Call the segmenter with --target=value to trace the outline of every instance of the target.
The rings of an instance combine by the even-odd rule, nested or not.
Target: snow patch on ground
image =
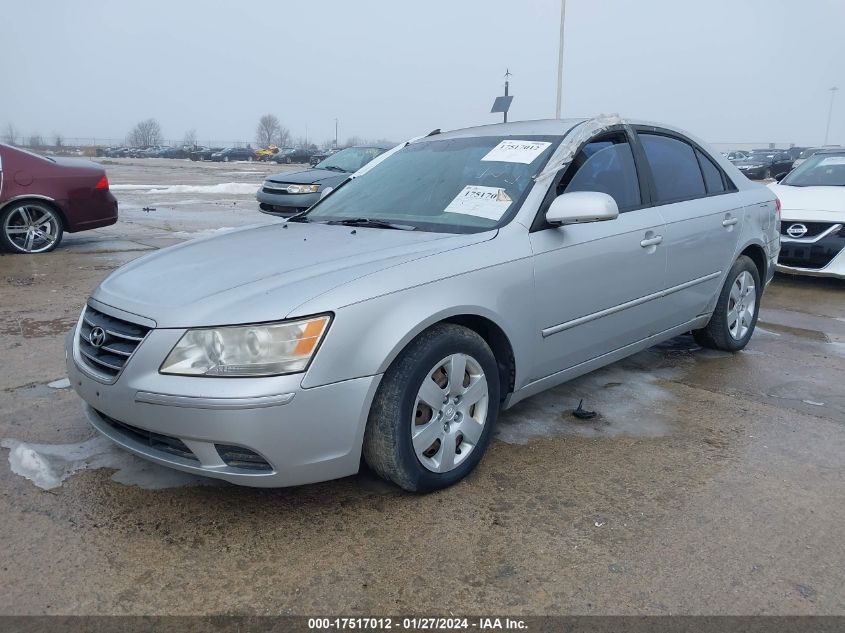
[[[193,232],[180,231],[172,233],[172,236],[181,238],[192,239],[202,237],[206,237],[236,230],[238,227],[218,227],[220,228],[202,230]]]
[[[9,464],[13,472],[33,482],[37,487],[47,490],[59,487],[68,477],[81,470],[104,468],[116,470],[111,480],[127,485],[135,485],[145,489],[159,489],[185,486],[214,485],[216,481],[174,470],[143,460],[120,448],[104,436],[97,436],[78,444],[31,444],[12,439],[2,439],[0,446],[9,449]]]
[[[47,386],[54,389],[65,389],[70,387],[70,381],[68,378],[64,378],[48,383]]]
[[[229,182],[212,185],[145,185],[139,184],[111,185],[111,190],[122,191],[140,191],[146,194],[152,194],[156,195],[165,194],[225,194],[240,195],[255,194],[260,184],[256,183]]]

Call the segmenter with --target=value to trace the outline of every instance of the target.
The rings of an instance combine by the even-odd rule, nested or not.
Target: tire
[[[408,344],[388,369],[376,393],[369,415],[363,443],[363,456],[369,467],[382,477],[411,492],[426,492],[447,487],[457,482],[474,469],[487,449],[498,413],[500,384],[496,359],[486,342],[476,332],[455,324],[438,324],[425,331]],[[449,372],[454,365],[456,376],[465,362],[460,383],[450,383]],[[429,407],[422,398],[439,404]]]
[[[291,164],[291,158],[289,157],[285,157],[285,163],[287,164]]]
[[[730,270],[709,323],[704,328],[693,331],[694,340],[702,347],[734,352],[742,349],[747,345],[753,334],[758,317],[761,296],[763,291],[757,267],[749,257],[743,255],[736,260]],[[740,306],[739,316],[734,312],[738,301]],[[753,283],[753,288],[748,288],[748,282]],[[752,300],[754,305],[749,305]]]
[[[13,253],[20,254],[46,253],[55,249],[61,242],[63,235],[63,223],[60,214],[51,206],[43,202],[22,200],[7,207],[0,215],[0,249]]]
[[[224,162],[229,162],[229,156],[226,156],[223,158]]]

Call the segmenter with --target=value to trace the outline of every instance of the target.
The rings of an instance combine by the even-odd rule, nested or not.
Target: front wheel
[[[23,201],[9,206],[0,216],[0,246],[4,250],[14,253],[43,253],[51,251],[57,247],[61,241],[63,234],[63,227],[61,218],[56,210],[44,203]]]
[[[753,261],[748,256],[740,256],[733,265],[719,296],[714,312],[708,325],[701,329],[693,332],[696,342],[703,347],[728,351],[739,351],[747,345],[755,328],[759,312],[759,305],[763,290],[757,268]]]
[[[422,333],[408,345],[388,369],[375,396],[366,427],[363,450],[365,460],[374,471],[408,491],[425,492],[449,486],[466,476],[480,461],[489,443],[499,407],[499,382],[497,362],[487,343],[475,331],[453,324],[439,324]]]

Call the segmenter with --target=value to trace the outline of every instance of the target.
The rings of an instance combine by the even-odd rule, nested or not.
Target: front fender
[[[536,341],[532,328],[531,307],[533,303],[533,271],[531,259],[526,257],[409,288],[343,307],[338,310],[329,332],[302,382],[304,389],[352,378],[383,373],[413,338],[435,323],[460,315],[481,316],[495,323],[506,335],[514,352],[516,367],[516,388],[520,386],[528,373],[527,358]]]

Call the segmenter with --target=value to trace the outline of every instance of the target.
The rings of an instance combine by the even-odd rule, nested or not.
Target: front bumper
[[[261,211],[272,215],[289,216],[301,212],[305,210],[317,202],[320,198],[320,193],[298,194],[275,194],[266,192],[263,184],[255,196],[259,203],[259,207]]]
[[[159,364],[185,330],[153,330],[141,344],[112,385],[94,378],[79,359],[73,328],[66,340],[67,371],[72,387],[84,401],[86,417],[96,429],[132,453],[162,465],[247,486],[274,487],[305,484],[347,476],[358,472],[366,418],[381,376],[363,377],[307,389],[301,386],[303,374],[262,378],[208,378],[159,375]],[[261,471],[232,464],[225,451],[240,447],[266,460],[267,467]],[[186,450],[173,451],[173,444]]]

